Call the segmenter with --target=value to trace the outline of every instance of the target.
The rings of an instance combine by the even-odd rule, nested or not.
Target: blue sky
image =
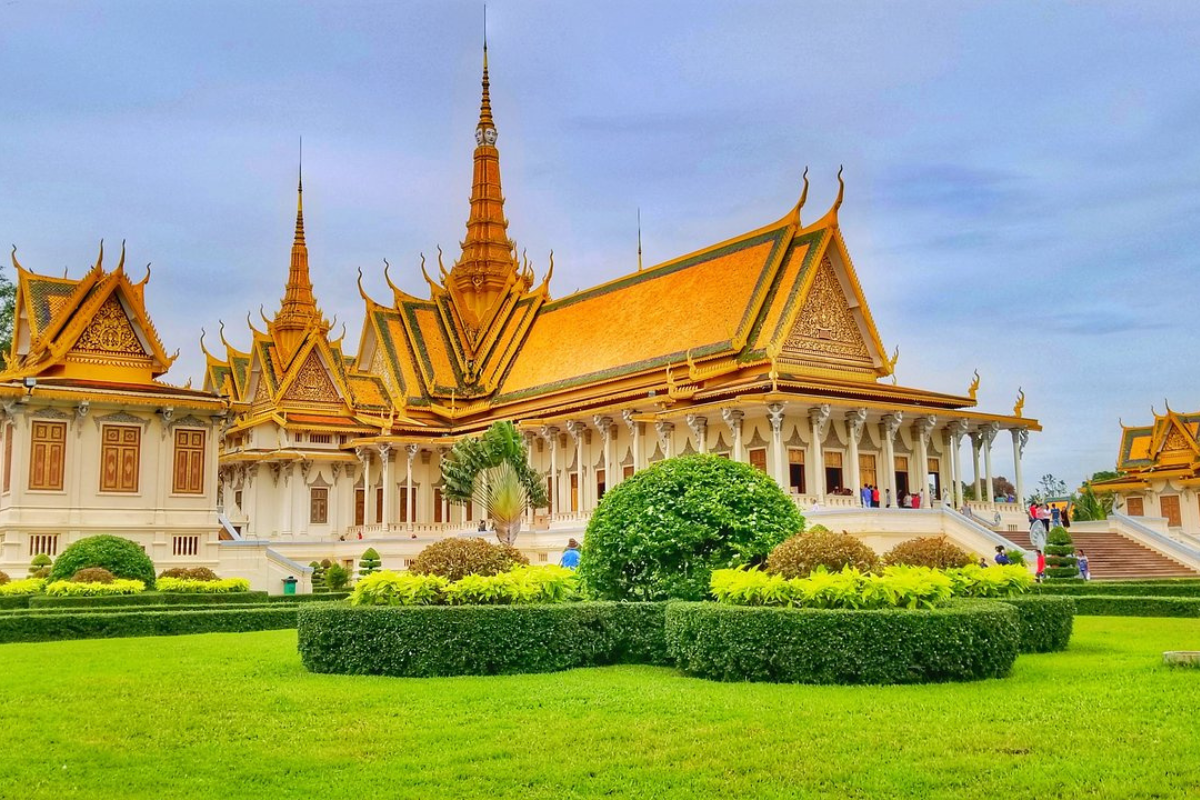
[[[804,165],[811,166],[810,219],[833,202],[838,165],[847,169],[842,226],[884,343],[900,347],[900,383],[964,393],[975,367],[982,373],[981,408],[1008,413],[1020,385],[1045,428],[1026,451],[1027,483],[1049,471],[1072,482],[1115,462],[1119,419],[1144,423],[1167,397],[1176,409],[1200,410],[1195,374],[1196,258],[1200,185],[1200,5],[1183,3],[563,3],[497,1],[487,8],[494,99],[510,233],[542,272],[555,251],[554,294],[562,295],[636,269],[636,209],[641,206],[646,263],[663,261],[775,220],[795,202]],[[482,4],[475,2],[382,3],[66,3],[0,0],[0,241],[16,243],[22,264],[39,272],[81,274],[94,260],[98,242],[128,240],[130,264],[154,263],[148,303],[166,345],[183,351],[170,379],[200,378],[199,329],[225,319],[232,342],[246,345],[246,312],[277,308],[289,261],[298,138],[304,135],[306,231],[320,305],[358,332],[363,312],[353,278],[362,266],[372,295],[384,299],[383,258],[400,286],[423,296],[418,253],[455,255],[464,231],[478,105]],[[997,472],[1011,474],[1009,447],[998,439]]]

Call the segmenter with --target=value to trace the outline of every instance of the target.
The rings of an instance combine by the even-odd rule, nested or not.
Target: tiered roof
[[[1125,426],[1122,422],[1122,435],[1117,464],[1119,476],[1110,480],[1092,482],[1090,486],[1093,490],[1102,492],[1126,489],[1144,489],[1151,481],[1170,479],[1186,485],[1200,485],[1200,412],[1186,413],[1175,412],[1167,404],[1165,413],[1159,414],[1152,409],[1153,422],[1146,426]]]

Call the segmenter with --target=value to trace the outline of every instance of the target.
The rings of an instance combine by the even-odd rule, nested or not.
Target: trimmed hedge
[[[1200,598],[1190,597],[1109,596],[1085,596],[1075,596],[1076,614],[1094,616],[1180,617],[1189,618],[1200,617]]]
[[[71,607],[47,607],[8,609],[0,610],[0,617],[11,616],[80,614],[81,613],[159,613],[169,611],[178,611],[233,610],[263,608],[268,606],[261,603],[249,604],[223,604],[217,609],[210,604],[162,605],[134,605],[111,607],[96,610]],[[281,607],[276,604],[270,607]]]
[[[0,610],[7,609],[23,609],[29,607],[30,595],[12,595],[10,596],[0,596]]]
[[[1072,634],[1076,603],[1072,597],[1025,595],[1005,598],[999,601],[1015,607],[1019,614],[1020,642],[1020,653],[1037,653],[1062,651],[1067,649]]]
[[[496,606],[382,606],[310,605],[299,609],[299,651],[304,665],[312,672],[417,677],[535,673],[617,663],[669,663],[665,642],[665,603],[586,602],[565,604]]]
[[[712,603],[671,603],[666,612],[666,635],[669,651],[682,671],[690,675],[724,681],[761,681],[830,684],[888,684],[972,680],[1007,676],[1018,654],[1020,639],[1018,610],[1002,602],[970,600],[931,610],[892,610],[859,611],[730,606]]]
[[[39,595],[29,598],[29,608],[50,607],[98,608],[125,605],[206,605],[266,603],[268,596],[266,592],[244,592],[221,594],[202,594],[145,592],[136,595],[85,597],[50,597]]]
[[[296,625],[297,607],[258,607],[260,608],[229,610],[221,609],[194,611],[170,610],[142,613],[81,612],[77,614],[8,616],[0,618],[0,643],[119,637],[176,635],[217,632],[243,632],[292,628]]]
[[[343,600],[350,596],[350,592],[345,591],[341,592],[326,592],[314,594],[280,595],[270,595],[267,602],[274,603],[297,603],[323,601]]]
[[[1106,595],[1160,597],[1200,597],[1200,581],[1153,582],[1131,581],[1080,581],[1070,582],[1063,581],[1040,584],[1035,591],[1041,594],[1102,596]]]

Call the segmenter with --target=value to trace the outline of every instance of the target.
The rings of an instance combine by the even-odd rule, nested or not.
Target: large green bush
[[[1020,653],[1040,653],[1066,650],[1072,634],[1076,605],[1072,598],[1043,595],[1027,595],[1025,596],[1004,598],[1001,602],[1011,605],[1017,609],[1019,617],[1018,623],[1020,631]]]
[[[82,539],[68,546],[59,556],[51,568],[49,578],[51,582],[68,580],[79,570],[94,567],[104,568],[120,579],[141,580],[146,589],[155,589],[155,572],[153,563],[140,546],[129,540],[111,535],[97,535]]]
[[[724,681],[762,681],[831,684],[889,684],[972,680],[1007,676],[1017,656],[1020,639],[1017,610],[1011,606],[993,601],[968,600],[928,611],[895,610],[855,611],[734,606],[714,603],[670,603],[666,613],[667,648],[681,670],[695,676]]]
[[[827,530],[815,529],[792,536],[774,548],[767,561],[767,570],[787,578],[803,578],[819,567],[835,573],[849,566],[863,572],[873,572],[879,567],[879,560],[874,551],[857,537],[844,533],[834,533]]]
[[[967,551],[956,545],[943,535],[934,537],[919,537],[899,543],[883,556],[882,563],[886,565],[904,565],[928,567],[937,569],[960,568],[975,562]]]
[[[417,677],[533,673],[617,663],[667,663],[663,603],[590,602],[549,605],[351,607],[341,604],[311,604],[300,609],[298,624],[299,649],[304,665],[312,672]]]
[[[74,614],[34,615],[0,615],[0,643],[60,640],[68,639],[174,635],[216,632],[242,632],[291,628],[296,626],[297,606],[288,607],[263,605],[256,608],[200,610],[169,610],[135,613],[84,611]]]
[[[437,575],[452,581],[458,580],[467,575],[493,575],[507,571],[518,565],[529,565],[528,559],[513,547],[491,543],[481,538],[449,538],[431,544],[422,550],[410,565],[409,571],[418,574]]]
[[[1079,579],[1080,575],[1072,539],[1068,531],[1062,526],[1056,526],[1049,531],[1045,550],[1046,560],[1045,579],[1049,581]]]
[[[706,596],[711,570],[762,562],[774,547],[803,527],[803,520],[791,499],[768,476],[748,465],[710,455],[670,458],[641,471],[609,490],[590,519],[583,545],[580,573],[588,587],[601,599],[624,600],[700,599]]]

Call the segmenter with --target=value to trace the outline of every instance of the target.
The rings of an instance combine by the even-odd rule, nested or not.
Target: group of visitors
[[[892,508],[891,489],[885,489],[882,493],[878,486],[867,484],[862,487],[859,494],[863,508],[881,508],[881,500],[884,507]],[[898,507],[904,508],[919,509],[923,507],[928,507],[928,503],[923,493],[910,493],[906,491],[900,493]]]
[[[1090,566],[1088,558],[1082,549],[1077,549],[1075,554],[1080,576],[1083,580],[1090,580]],[[1036,566],[1035,579],[1039,584],[1045,579],[1046,559],[1043,551],[1040,547],[1035,550],[1036,554]],[[996,545],[994,560],[997,565],[1006,565],[1014,563],[1003,545]],[[986,560],[981,557],[979,564],[982,568],[988,566]]]

